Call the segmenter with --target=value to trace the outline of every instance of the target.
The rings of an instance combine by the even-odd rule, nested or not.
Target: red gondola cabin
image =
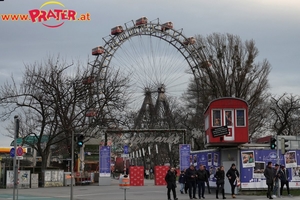
[[[94,56],[99,55],[100,55],[104,53],[105,50],[104,49],[102,46],[98,46],[98,47],[92,49],[92,55],[96,55]]]
[[[184,41],[183,42],[184,45],[191,45],[195,44],[196,40],[194,37],[190,37],[188,38]]]
[[[137,20],[136,21],[136,26],[143,25],[143,24],[147,24],[148,19],[146,17],[142,17]]]
[[[82,83],[86,85],[94,83],[95,79],[94,76],[91,76],[83,78]]]
[[[86,113],[86,117],[93,117],[97,116],[97,112],[96,109],[89,109]]]
[[[120,26],[117,26],[111,29],[111,35],[117,35],[123,32],[124,31],[122,26],[118,25]]]
[[[248,130],[248,103],[242,99],[230,97],[224,97],[226,98],[221,98],[211,101],[208,107],[205,112],[205,122],[206,144],[209,146],[226,146],[230,145],[232,146],[245,143],[248,143],[249,139]]]
[[[161,25],[161,30],[164,31],[170,29],[174,28],[173,27],[173,23],[171,22],[167,22]]]

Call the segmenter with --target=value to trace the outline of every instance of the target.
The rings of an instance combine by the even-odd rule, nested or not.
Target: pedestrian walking
[[[206,183],[209,195],[210,194],[211,194],[210,186],[209,181],[210,175],[211,175],[209,171],[206,167],[205,165],[204,168],[207,174],[207,178]]]
[[[190,199],[197,199],[196,196],[196,171],[194,165],[192,164],[186,171],[186,182],[188,185],[189,195]]]
[[[271,196],[273,191],[274,179],[274,171],[272,167],[272,162],[268,162],[268,164],[264,171],[264,175],[266,179],[266,183],[268,187],[267,194],[267,198],[272,199],[274,198]]]
[[[280,195],[282,196],[283,190],[284,185],[286,185],[288,195],[291,196],[293,195],[290,194],[289,183],[289,172],[285,167],[284,165],[281,165],[281,167],[279,171],[281,183],[280,191]]]
[[[174,200],[178,200],[176,193],[176,177],[175,168],[173,167],[171,167],[168,171],[165,177],[165,181],[167,182],[167,196],[168,200],[171,200],[171,193],[170,195],[171,191],[172,191],[174,199]]]
[[[276,198],[278,196],[276,196],[278,192],[279,184],[280,172],[279,174],[280,167],[279,169],[279,164],[275,164],[274,173],[274,185],[272,198]]]
[[[225,175],[224,166],[220,166],[220,168],[219,168],[214,176],[216,179],[216,186],[217,184],[216,193],[216,199],[218,199],[218,194],[220,190],[221,192],[224,200],[225,198],[226,200],[224,187],[225,181]]]
[[[180,173],[178,181],[180,185],[180,190],[181,194],[185,193],[183,192],[185,189],[185,172],[184,171],[180,171],[182,172]]]
[[[202,198],[205,199],[204,195],[205,191],[205,183],[208,178],[207,177],[207,173],[203,165],[200,165],[199,168],[196,173],[197,177],[198,191],[198,196],[200,200]]]
[[[234,163],[230,166],[232,167],[227,171],[226,176],[228,179],[231,186],[231,190],[232,198],[236,198],[235,194],[235,190],[237,183],[237,177],[238,179],[240,175],[239,174],[238,169],[237,171],[236,166]]]

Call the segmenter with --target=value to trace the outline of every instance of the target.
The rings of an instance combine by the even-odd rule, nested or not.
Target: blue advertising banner
[[[110,177],[111,169],[111,153],[110,146],[100,146],[99,149],[99,176],[102,177]]]
[[[215,186],[215,183],[216,181],[214,177],[216,171],[220,165],[220,152],[218,151],[205,151],[201,152],[193,153],[192,152],[190,161],[193,163],[197,170],[198,169],[200,165],[204,165],[209,172],[210,175],[209,180],[211,186]]]
[[[268,162],[272,162],[273,167],[277,162],[277,154],[276,150],[246,150],[241,152],[241,158],[240,156],[241,162],[240,172],[241,186],[243,188],[267,188],[267,187],[264,175],[264,171],[268,163]],[[299,157],[300,151],[296,150],[294,151],[288,151],[285,155],[279,154],[279,165],[284,165],[289,172],[290,176],[288,177],[290,182],[289,185],[291,188],[300,186],[300,155]]]
[[[180,170],[184,170],[188,168],[189,168],[190,164],[190,145],[188,144],[181,144],[179,145],[179,149],[180,165]]]

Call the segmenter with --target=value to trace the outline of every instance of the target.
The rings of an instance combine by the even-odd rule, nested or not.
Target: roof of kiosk
[[[239,98],[231,97],[220,97],[222,98],[218,98],[211,101],[210,102],[204,112],[205,113],[206,113],[208,109],[211,105],[213,103],[217,101],[224,100],[228,99],[227,100],[233,99],[231,100],[238,100],[244,102],[248,107],[248,102],[243,99]]]

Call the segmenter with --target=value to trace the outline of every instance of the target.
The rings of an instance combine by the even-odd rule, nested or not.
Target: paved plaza
[[[166,190],[166,186],[155,186],[153,180],[145,180],[145,186],[133,186],[126,190],[126,197],[124,189],[120,189],[119,185],[117,180],[112,179],[111,186],[99,186],[95,184],[94,185],[78,186],[73,186],[73,200],[139,200],[167,200]],[[66,187],[55,187],[47,188],[25,189],[18,189],[18,198],[14,199],[23,200],[65,200],[70,199],[70,186]],[[0,200],[13,200],[13,189],[0,189]],[[264,196],[241,195],[237,195],[236,200],[252,199],[253,200],[265,200],[268,199]],[[189,200],[189,196],[186,194],[180,194],[178,187],[177,190],[178,200]],[[216,199],[214,194],[206,194],[204,199]],[[283,200],[291,199],[291,197],[284,197],[280,199]],[[227,199],[232,199],[230,195],[227,195]],[[292,197],[292,199],[300,199],[300,197]]]

